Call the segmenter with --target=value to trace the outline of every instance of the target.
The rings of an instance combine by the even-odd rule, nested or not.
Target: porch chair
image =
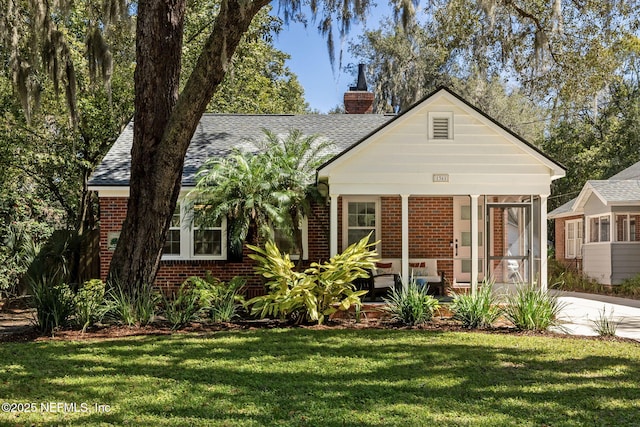
[[[400,276],[401,275],[394,270],[393,262],[376,262],[376,268],[372,273],[371,279],[372,281],[372,291],[371,289],[372,298],[376,299],[380,297],[385,297],[393,289],[399,291],[402,285]]]
[[[368,294],[364,297],[373,300],[387,296],[389,292],[393,289],[399,290],[402,286],[400,276],[398,273],[394,272],[393,262],[378,262],[373,270],[368,271],[369,275],[367,278],[357,279],[354,284],[358,290],[367,290]]]
[[[445,278],[443,270],[438,271],[437,266],[437,259],[425,259],[423,260],[409,262],[409,266],[411,270],[411,279],[416,281],[417,284],[424,286],[428,286],[428,294],[434,295],[445,296]]]

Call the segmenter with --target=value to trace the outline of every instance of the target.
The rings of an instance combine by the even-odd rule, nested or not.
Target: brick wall
[[[216,277],[226,282],[236,276],[242,276],[248,279],[248,285],[262,288],[260,277],[254,274],[254,262],[247,255],[251,252],[245,247],[243,251],[242,262],[231,262],[223,260],[169,260],[161,261],[156,281],[156,285],[167,291],[176,290],[182,282],[191,276],[203,277],[209,272]],[[128,198],[101,197],[99,201],[100,205],[100,277],[104,280],[107,276],[113,252],[108,245],[108,240],[110,233],[119,232],[126,215]],[[324,205],[314,205],[308,222],[309,258],[308,263],[328,259],[329,255],[329,207]]]
[[[122,224],[126,216],[128,198],[106,197],[101,197],[99,200],[100,224],[100,277],[104,280],[108,274],[109,266],[113,253],[108,247],[108,235],[112,232],[120,232]]]
[[[380,202],[381,212],[380,216],[381,224],[381,258],[401,258],[402,254],[402,239],[401,241],[402,225],[401,196],[389,196],[387,197],[381,197]]]
[[[453,265],[451,243],[453,236],[453,197],[409,197],[409,252],[410,258],[433,258],[438,259],[438,269],[445,271],[445,278],[451,281],[453,277]]]
[[[370,114],[373,112],[374,94],[370,92],[362,91],[349,91],[344,94],[343,100],[346,114]]]
[[[450,243],[453,235],[453,197],[409,197],[409,250],[411,258],[438,258],[438,269],[444,270],[447,278],[451,278],[453,274]],[[254,273],[254,262],[247,257],[249,251],[245,248],[242,262],[233,262],[217,260],[181,260],[161,261],[156,284],[164,289],[173,290],[190,276],[203,276],[210,272],[214,276],[226,281],[236,276],[248,277],[252,286],[261,287],[261,280]],[[401,198],[397,196],[386,196],[380,198],[381,216],[381,258],[401,258],[402,249]],[[128,199],[103,197],[100,200],[101,223],[100,244],[101,278],[105,280],[113,252],[108,247],[108,236],[110,232],[119,232],[126,213]],[[308,222],[309,262],[325,260],[329,258],[329,205],[314,205]],[[338,234],[339,250],[343,250],[342,245],[342,198],[339,198],[338,213]]]

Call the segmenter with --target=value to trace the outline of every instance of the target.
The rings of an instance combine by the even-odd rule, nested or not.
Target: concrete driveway
[[[562,328],[554,328],[553,331],[567,333],[575,335],[589,335],[594,336],[598,335],[595,329],[594,320],[598,320],[601,316],[604,308],[605,316],[618,323],[616,335],[622,337],[634,339],[640,341],[640,300],[634,300],[607,296],[573,292],[564,292],[551,290],[564,305],[559,318],[563,323]]]

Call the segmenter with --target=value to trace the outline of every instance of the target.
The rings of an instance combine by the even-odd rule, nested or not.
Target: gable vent
[[[434,117],[432,120],[432,135],[433,139],[450,139],[450,131],[449,133],[450,123],[449,118],[445,117]]]

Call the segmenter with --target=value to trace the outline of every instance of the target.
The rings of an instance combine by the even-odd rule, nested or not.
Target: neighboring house
[[[591,180],[586,182],[579,196],[549,213],[549,218],[555,220],[556,259],[566,265],[584,273],[604,285],[618,285],[624,280],[640,273],[640,161],[607,180]]]
[[[440,88],[399,116],[364,114],[314,115],[204,115],[188,149],[182,182],[184,194],[194,187],[194,174],[207,157],[228,155],[231,147],[254,148],[247,140],[261,137],[263,127],[281,135],[292,129],[299,129],[305,134],[318,134],[334,142],[336,151],[333,158],[317,170],[318,187],[326,194],[326,203],[317,204],[303,226],[304,258],[308,261],[324,260],[371,232],[379,242],[378,253],[405,281],[413,275],[437,275],[442,270],[450,285],[475,287],[485,276],[500,282],[516,280],[537,281],[546,288],[547,201],[551,182],[565,175],[564,169],[537,149],[446,88]],[[236,275],[251,275],[254,267],[246,252],[239,260],[228,258],[225,221],[214,228],[203,230],[190,228],[184,207],[179,205],[170,229],[156,284],[162,286],[177,286],[190,275],[203,275],[208,271],[224,280]],[[101,276],[105,278],[122,222],[126,214],[132,128],[131,123],[120,136],[91,179],[90,188],[99,194],[101,222]],[[346,113],[370,113],[374,95],[357,87],[345,94]],[[424,271],[426,265],[439,271]]]

